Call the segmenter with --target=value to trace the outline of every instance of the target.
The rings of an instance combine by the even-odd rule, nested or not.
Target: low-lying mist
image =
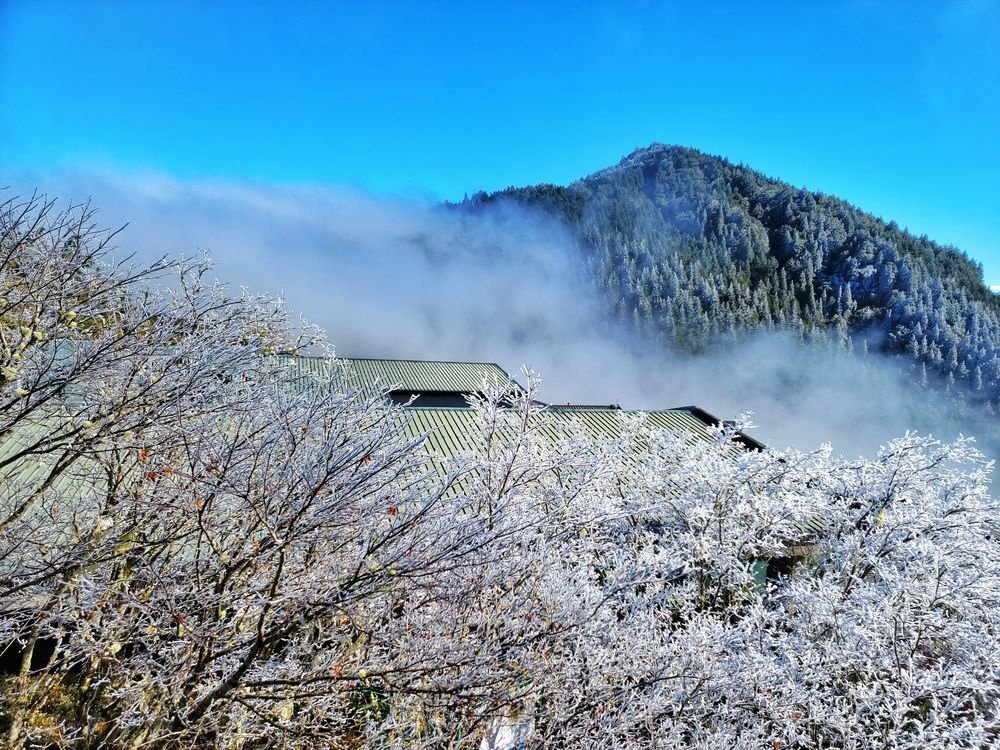
[[[216,261],[218,277],[227,283],[282,295],[292,309],[324,327],[340,356],[495,361],[513,374],[526,364],[544,377],[542,398],[553,403],[617,403],[628,408],[651,409],[695,404],[724,419],[752,411],[756,437],[773,446],[809,449],[827,441],[842,455],[871,454],[882,443],[912,428],[944,438],[976,432],[973,424],[956,421],[951,403],[933,391],[914,389],[908,366],[877,355],[851,356],[831,346],[803,343],[787,333],[755,334],[711,354],[695,356],[666,352],[607,318],[606,306],[587,279],[579,251],[561,224],[508,205],[471,215],[448,210],[428,199],[380,198],[355,191],[66,174],[19,178],[9,193],[29,194],[35,187],[64,203],[92,197],[101,225],[114,228],[128,222],[117,243],[146,261],[163,254],[190,255],[206,249]],[[989,454],[1000,454],[992,445],[982,445]]]

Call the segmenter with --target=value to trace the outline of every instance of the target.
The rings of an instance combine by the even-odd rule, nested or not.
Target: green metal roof
[[[489,363],[352,358],[337,358],[333,360],[320,357],[297,356],[286,358],[291,371],[291,379],[304,385],[314,378],[327,379],[334,370],[331,363],[335,362],[342,368],[334,374],[365,392],[443,393],[470,394],[481,391],[484,379],[494,383],[505,384],[511,380],[510,376],[496,364]]]
[[[384,392],[390,390],[407,394],[434,393],[469,394],[481,390],[484,379],[500,383],[510,382],[509,375],[495,363],[352,358],[331,359],[298,356],[289,359],[292,381],[307,387],[314,376],[325,380],[333,373],[336,381],[345,382],[367,392]],[[406,409],[411,416],[412,436],[431,433],[426,446],[431,453],[440,456],[455,455],[472,447],[467,437],[474,425],[474,411],[460,406],[421,406],[420,401]],[[614,438],[620,434],[622,409],[614,405],[554,405],[541,411],[539,431],[551,439],[565,431],[560,428],[574,422],[580,424],[592,439]],[[679,408],[643,412],[649,427],[689,435],[694,439],[709,439],[709,426],[719,421],[696,406]],[[748,438],[744,438],[745,447],[763,447]],[[332,361],[344,369],[339,370]]]
[[[71,464],[55,477],[51,474],[58,463],[75,454],[73,445],[59,435],[53,444],[52,436],[66,420],[63,415],[51,413],[23,420],[0,439],[0,519],[9,519],[24,512],[18,524],[25,524],[15,532],[15,538],[38,524],[49,524],[48,519],[61,511],[63,521],[49,530],[57,539],[70,540],[77,526],[68,522],[82,509],[96,509],[107,496],[107,480],[98,463],[89,455],[77,455]],[[0,559],[0,576],[8,576],[16,571],[16,556]],[[0,604],[0,609],[8,609],[23,605],[25,600],[19,595]],[[33,535],[24,538],[28,545],[41,544],[42,540]],[[26,509],[21,504],[33,496],[34,500]],[[94,520],[94,516],[87,516],[82,523]]]
[[[492,363],[432,361],[345,358],[340,360],[359,383],[378,385],[387,389],[411,392],[442,392],[473,393],[481,391],[484,379],[500,384],[506,384],[511,378],[502,368]]]
[[[67,418],[60,413],[40,413],[32,418],[22,420],[0,440],[0,505],[4,506],[26,487],[35,487],[45,482],[57,461],[66,454],[72,455],[74,451],[71,442],[57,434]],[[52,484],[53,491],[64,491],[71,488],[75,494],[94,489],[102,493],[106,484],[100,469],[92,459],[82,456],[58,476]]]
[[[446,458],[459,455],[473,448],[476,411],[466,408],[433,408],[411,407],[406,410],[409,417],[408,432],[412,438],[427,433],[425,448],[432,456]],[[629,412],[608,408],[601,410],[591,407],[580,409],[561,407],[557,409],[543,409],[536,414],[534,426],[540,434],[550,439],[558,439],[571,424],[576,423],[593,439],[606,439],[620,436],[622,425],[621,417]],[[707,425],[684,409],[642,412],[648,427],[684,435],[690,442],[715,439]]]
[[[434,392],[473,393],[481,389],[484,378],[503,383],[510,381],[507,373],[494,363],[337,358],[295,356],[286,358],[291,384],[308,390],[346,383],[366,391],[384,393],[387,388],[407,392]],[[413,438],[426,434],[424,449],[437,465],[470,452],[476,447],[476,411],[467,407],[416,406],[406,406],[408,435]],[[578,405],[552,405],[538,411],[532,426],[543,438],[557,441],[571,424],[578,424],[587,436],[595,440],[613,439],[621,435],[623,415],[630,413],[614,406]],[[689,442],[714,439],[709,424],[715,420],[697,408],[684,408],[641,412],[648,427],[681,435]],[[29,450],[28,454],[0,470],[0,482],[35,483],[47,476],[53,458],[45,450]],[[0,465],[43,437],[60,418],[53,413],[0,440]],[[56,482],[63,489],[83,483],[91,487],[96,478],[93,464],[87,460]],[[513,427],[501,427],[501,437],[513,437]],[[741,450],[735,443],[732,447],[734,457]]]
[[[384,393],[389,389],[406,393],[474,393],[481,390],[484,378],[502,384],[511,381],[507,373],[496,364],[488,363],[308,357],[286,357],[291,385],[307,390],[346,384],[370,393]],[[14,502],[20,493],[45,481],[55,457],[45,450],[46,436],[55,424],[61,424],[61,415],[49,414],[23,425],[0,441],[0,491],[0,506]],[[476,447],[476,410],[466,407],[423,407],[405,406],[406,430],[410,438],[427,435],[422,445],[433,465],[444,471],[451,460],[472,453]],[[589,438],[598,441],[620,437],[625,416],[631,413],[612,405],[554,405],[538,410],[531,425],[541,437],[556,441],[567,434],[567,428],[577,424]],[[718,420],[695,406],[671,409],[641,412],[647,427],[677,434],[690,444],[716,439],[710,426]],[[102,493],[103,477],[95,461],[83,459],[55,481],[50,491],[78,496]],[[501,441],[514,437],[516,412],[510,409],[511,422],[498,428]],[[745,448],[763,447],[746,437],[742,446],[736,441],[728,449],[735,459]],[[823,529],[821,518],[802,525],[806,539]],[[461,493],[469,477],[461,478],[448,490],[452,493]],[[626,462],[639,461],[645,446],[639,445],[634,456],[625,456]],[[680,496],[684,487],[669,487],[667,491]]]
[[[690,444],[716,439],[708,426],[685,408],[647,412],[629,412],[616,408],[585,407],[579,410],[564,406],[557,409],[545,408],[537,412],[529,426],[544,438],[555,441],[568,435],[567,428],[577,424],[589,438],[595,440],[613,439],[621,435],[624,416],[638,413],[643,415],[647,427],[674,433]],[[408,437],[414,438],[427,434],[422,445],[434,467],[445,474],[453,466],[453,460],[474,453],[477,438],[475,410],[468,408],[412,407],[406,408]],[[511,409],[509,422],[499,425],[497,432],[501,442],[512,439],[517,429],[518,413]],[[448,490],[449,495],[459,495],[468,490],[469,475],[461,477]],[[634,453],[623,457],[626,465],[639,465],[642,453],[649,446],[638,444]],[[668,483],[664,490],[677,497],[683,495],[685,488]],[[735,459],[745,450],[735,441],[726,451]]]

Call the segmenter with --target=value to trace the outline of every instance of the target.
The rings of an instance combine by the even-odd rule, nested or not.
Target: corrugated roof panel
[[[295,356],[282,356],[279,361],[288,368],[287,379],[288,384],[299,392],[314,393],[317,387],[321,388],[330,381],[331,376],[337,375],[335,382],[344,386],[340,377],[339,369],[334,366],[332,359],[321,357]]]
[[[541,421],[534,425],[545,438],[556,440],[566,435],[564,428],[573,423],[578,424],[590,438],[597,440],[613,439],[621,435],[623,416],[639,413],[643,414],[648,427],[681,436],[690,445],[716,440],[715,435],[703,421],[686,409],[678,409],[644,412],[630,412],[617,409],[596,410],[592,408],[576,410],[565,406],[558,409],[542,409],[535,418]],[[450,461],[472,451],[475,446],[475,410],[467,408],[410,407],[405,410],[409,419],[407,430],[410,437],[428,434],[424,446],[434,466],[444,472]],[[626,466],[638,465],[641,459],[641,451],[649,446],[639,443],[639,452],[622,458]],[[451,487],[448,494],[454,496],[462,494],[469,484],[467,476]],[[669,483],[661,489],[676,497],[684,496],[685,487]],[[746,452],[746,447],[734,441],[728,448],[728,453],[735,459]],[[500,441],[511,438],[516,428],[512,423],[500,427]],[[806,524],[803,530],[807,537],[814,535],[819,528],[814,524]]]
[[[410,407],[406,410],[410,418],[408,430],[412,438],[429,432],[426,445],[430,453],[446,456],[457,455],[470,449],[473,444],[472,430],[475,424],[475,411],[471,409]],[[560,427],[575,423],[580,425],[589,437],[596,439],[614,438],[621,434],[621,417],[631,412],[610,409],[602,411],[591,409],[574,410],[563,407],[557,410],[541,410],[536,417],[542,423],[535,425],[543,435],[551,439],[557,438],[564,433]],[[693,441],[714,439],[705,424],[684,410],[666,410],[662,411],[644,412],[647,426],[680,434]]]
[[[408,391],[473,393],[481,390],[484,378],[499,384],[507,383],[511,378],[502,368],[492,363],[342,358],[341,362],[345,364],[358,383],[371,387],[378,386],[395,390]]]
[[[451,460],[473,451],[476,439],[475,429],[476,411],[467,408],[408,407],[406,411],[409,418],[407,432],[411,438],[427,433],[424,447],[433,465],[444,473]],[[556,441],[567,434],[565,429],[572,424],[579,425],[588,437],[597,440],[612,439],[621,435],[622,417],[631,413],[616,409],[596,410],[592,408],[576,410],[562,406],[558,410],[544,409],[538,412],[533,425],[543,437]],[[686,410],[665,410],[652,412],[643,412],[647,426],[680,435],[689,443],[713,440],[714,436],[703,422]],[[516,427],[512,422],[501,425],[499,438],[502,442],[514,436]],[[467,480],[461,480],[450,488],[449,495],[460,495],[467,485]],[[670,486],[663,489],[676,496],[681,496],[683,488]],[[638,453],[634,456],[624,456],[625,464],[638,463],[640,458]],[[734,457],[743,451],[735,444],[730,448]],[[512,410],[509,415],[516,416]]]
[[[322,357],[292,356],[284,358],[289,368],[289,380],[298,387],[309,389],[317,381],[328,381],[333,374],[334,382],[358,388],[365,393],[380,393],[390,390],[405,393],[438,393],[471,394],[481,391],[484,379],[499,384],[511,382],[510,376],[496,364],[489,363],[372,359],[338,358],[334,360]]]
[[[73,504],[98,502],[107,495],[107,480],[98,463],[89,456],[79,456],[56,477],[51,479],[51,474],[58,461],[65,459],[67,453],[72,454],[72,447],[66,444],[54,449],[49,442],[55,427],[64,424],[65,417],[58,414],[48,414],[22,420],[0,442],[0,476],[0,518],[8,518],[17,506],[47,485],[47,490],[39,495],[37,505],[29,508],[23,520],[29,524],[38,523],[38,512],[45,513],[54,506],[61,506],[64,502],[51,502],[53,498],[70,498]],[[57,533],[70,534],[70,527],[56,528]],[[0,571],[11,562],[0,561]]]

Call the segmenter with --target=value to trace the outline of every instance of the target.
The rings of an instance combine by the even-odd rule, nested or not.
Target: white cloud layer
[[[142,259],[208,250],[216,262],[218,277],[230,284],[285,296],[291,308],[324,327],[341,356],[494,361],[513,373],[525,364],[540,372],[545,381],[542,397],[552,402],[619,403],[627,407],[650,409],[695,404],[725,419],[752,410],[759,438],[774,445],[810,448],[827,441],[844,454],[870,453],[886,440],[914,428],[953,438],[959,426],[935,415],[934,399],[916,396],[906,372],[879,357],[851,357],[780,334],[759,335],[711,356],[691,357],[659,351],[607,319],[605,308],[586,280],[579,252],[562,226],[508,205],[469,218],[422,200],[378,198],[356,191],[205,182],[182,182],[161,176],[19,175],[8,192],[25,194],[35,188],[64,201],[92,198],[104,226],[130,225],[119,235],[119,245]]]

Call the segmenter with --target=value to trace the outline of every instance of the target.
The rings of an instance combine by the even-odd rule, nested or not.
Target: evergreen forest
[[[692,352],[704,351],[755,330],[790,330],[807,340],[833,341],[849,352],[890,354],[912,372],[913,385],[947,392],[966,416],[992,416],[1000,406],[1000,301],[983,282],[982,267],[958,249],[914,234],[833,196],[798,188],[741,165],[688,148],[656,144],[636,150],[615,165],[564,187],[547,184],[476,193],[457,207],[473,212],[495,203],[512,202],[557,217],[568,226],[578,244],[588,276],[605,297],[610,312],[659,344]]]

